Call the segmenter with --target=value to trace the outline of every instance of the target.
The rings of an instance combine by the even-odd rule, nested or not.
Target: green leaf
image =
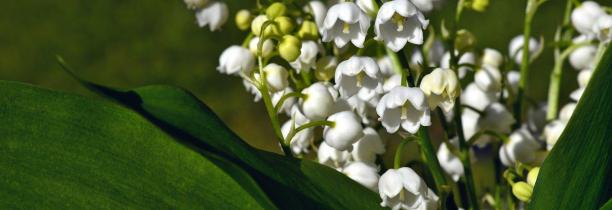
[[[567,126],[556,144],[544,162],[539,174],[532,199],[529,205],[529,209],[599,209],[612,195],[612,158],[611,154],[612,146],[612,47],[608,49],[592,76],[589,84],[577,106]]]
[[[211,153],[203,152],[199,153],[178,142],[131,110],[109,103],[64,93],[46,90],[19,83],[0,81],[0,148],[0,209],[84,209],[88,208],[117,209],[135,208],[142,209],[274,209],[275,207],[251,177],[240,167]]]
[[[225,125],[209,108],[190,93],[178,88],[167,86],[151,86],[122,91],[99,85],[80,79],[66,68],[72,75],[86,87],[133,109],[170,134],[197,148],[217,154],[241,166],[254,177],[263,189],[280,209],[380,209],[380,199],[377,194],[348,178],[344,175],[330,168],[309,160],[302,160],[255,149],[242,140]],[[275,141],[271,136],[269,141]]]

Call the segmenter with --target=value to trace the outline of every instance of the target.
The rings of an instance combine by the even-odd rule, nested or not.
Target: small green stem
[[[407,75],[403,68],[400,60],[397,54],[390,49],[385,47],[387,55],[391,60],[391,64],[392,62],[393,69],[396,73],[401,75],[402,76],[401,85],[404,86],[408,86],[407,81]]]
[[[456,130],[459,141],[459,148],[461,155],[458,157],[461,159],[464,170],[464,176],[463,178],[466,184],[467,197],[468,203],[470,209],[479,209],[478,202],[478,198],[476,197],[474,180],[471,167],[470,152],[470,146],[466,140],[464,135],[462,122],[461,117],[462,110],[460,105],[458,105],[462,103],[459,96],[456,100],[454,108],[455,114],[454,121],[456,125]]]
[[[310,86],[312,84],[310,72],[307,70],[301,70],[300,73],[301,76],[303,81],[306,86]]]
[[[283,105],[286,100],[292,97],[303,98],[306,96],[306,95],[299,92],[290,92],[292,93],[288,93],[282,96],[274,107],[275,114],[276,112],[277,114],[279,110]]]
[[[507,137],[504,136],[494,131],[488,130],[482,130],[484,131],[480,131],[473,135],[468,141],[468,145],[474,145],[475,141],[477,141],[481,136],[486,135],[497,138],[498,139],[503,143],[507,141]]]
[[[573,51],[578,48],[590,44],[588,43],[582,43],[578,44],[574,44],[566,49],[559,55],[555,56],[555,60],[553,70],[550,76],[550,81],[548,95],[548,100],[547,121],[551,121],[555,119],[557,115],[559,104],[559,96],[561,87],[562,75],[563,71],[562,70],[564,61],[569,55]]]
[[[402,152],[404,147],[409,141],[405,139],[402,139],[396,149],[394,157],[394,166],[393,164],[394,169],[399,169],[401,166]]]
[[[532,20],[538,8],[539,4],[538,0],[528,0],[526,8],[524,23],[523,32],[523,39],[522,54],[520,70],[520,78],[518,88],[518,94],[516,103],[514,107],[514,116],[516,120],[516,125],[513,127],[518,127],[522,122],[522,115],[525,98],[525,91],[528,79],[529,67],[530,60],[529,49],[529,42],[531,35],[531,30]]]
[[[429,132],[425,126],[421,126],[418,132],[420,138],[418,138],[420,147],[422,155],[425,159],[424,161],[429,168],[434,178],[436,185],[437,192],[441,192],[443,185],[447,185],[445,176],[443,171],[440,165],[437,157],[433,148],[429,134]]]
[[[291,141],[296,134],[305,129],[306,129],[319,126],[328,126],[333,127],[335,126],[335,122],[329,121],[314,121],[302,125],[294,129],[292,129],[288,134],[286,139],[285,137],[285,143],[286,145],[290,145]]]

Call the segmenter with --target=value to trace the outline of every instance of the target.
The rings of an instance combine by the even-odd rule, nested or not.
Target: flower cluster
[[[282,149],[288,155],[303,157],[314,151],[319,162],[333,168],[380,195],[381,205],[397,209],[436,209],[440,202],[435,192],[442,193],[441,187],[445,182],[444,174],[437,174],[435,164],[457,183],[465,176],[470,164],[477,161],[473,150],[496,149],[493,157],[509,168],[519,165],[538,165],[547,148],[551,149],[573,113],[575,103],[566,104],[556,119],[556,109],[551,119],[546,103],[521,104],[524,100],[524,71],[529,64],[538,57],[544,47],[543,42],[523,33],[510,41],[507,55],[493,48],[476,49],[474,35],[464,29],[448,32],[443,24],[430,24],[427,16],[442,4],[441,0],[392,0],[379,4],[371,0],[309,2],[286,4],[279,1],[266,5],[259,3],[256,9],[237,11],[235,18],[236,27],[248,33],[242,45],[229,46],[221,55],[217,69],[220,73],[241,77],[246,90],[254,94],[255,101],[263,100]],[[612,34],[612,16],[594,2],[585,2],[571,12],[571,23],[580,34],[567,49],[571,65],[580,71],[578,78],[580,88],[571,94],[571,98],[578,101],[596,64],[598,49],[610,42]],[[380,168],[387,168],[381,158],[395,138],[383,139],[382,136],[399,136],[402,142],[417,139],[424,157],[436,179],[432,191],[418,174],[410,168],[397,165],[385,171]],[[196,10],[197,21],[200,27],[208,26],[213,31],[217,30],[227,21],[228,9],[224,2],[203,0],[185,0],[188,8]],[[488,1],[471,0],[457,6],[479,11],[485,10]],[[434,141],[429,136],[427,127],[434,126],[432,118],[437,118],[444,131],[444,135],[435,135]],[[435,34],[427,28],[443,27],[442,34]],[[522,119],[521,105],[527,106],[527,119]],[[433,142],[442,142],[438,147],[437,155],[432,152]],[[516,65],[521,65],[521,70],[514,70]],[[280,119],[288,119],[281,124]]]

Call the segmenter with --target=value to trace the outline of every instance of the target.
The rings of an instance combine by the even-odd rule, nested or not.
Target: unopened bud
[[[266,15],[271,19],[273,19],[277,17],[285,15],[286,11],[286,7],[283,3],[278,2],[271,4],[266,10]]]
[[[238,11],[235,17],[235,22],[237,26],[240,30],[248,30],[251,25],[252,18],[251,13],[247,10],[243,9],[243,10]]]
[[[527,181],[531,186],[535,186],[540,169],[540,167],[533,167],[528,173],[527,177]]]
[[[529,202],[532,194],[533,192],[533,187],[527,183],[520,181],[522,182],[518,182],[513,185],[512,186],[512,191],[515,197],[516,197],[520,200],[525,202]]]
[[[319,59],[316,64],[315,75],[316,78],[320,81],[328,81],[334,78],[335,72],[335,70],[338,64],[337,59],[333,56],[326,56]]]
[[[255,17],[251,23],[251,29],[252,33],[258,36],[259,36],[262,28],[265,22],[269,20],[265,15],[260,15],[256,17]],[[265,36],[267,37],[271,35],[278,35],[278,28],[273,24],[271,24],[266,27],[264,35]]]
[[[474,0],[472,3],[471,8],[476,11],[480,12],[484,12],[487,8],[489,4],[489,0]]]
[[[298,32],[298,36],[303,39],[306,40],[317,40],[319,37],[317,25],[314,22],[310,21],[304,21],[301,26]]]
[[[274,20],[278,26],[279,29],[282,34],[290,34],[293,30],[295,27],[295,26],[292,19],[288,17],[284,16],[278,16],[280,17],[276,17]]]
[[[284,59],[289,62],[293,62],[294,61],[300,56],[301,52],[301,42],[297,37],[290,35],[284,35],[278,47],[280,56]]]
[[[455,49],[462,53],[470,50],[475,44],[476,40],[473,34],[467,30],[463,29],[462,29],[458,31],[457,32],[456,37],[454,45],[455,45]]]

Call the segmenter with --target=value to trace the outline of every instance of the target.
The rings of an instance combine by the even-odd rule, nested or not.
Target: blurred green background
[[[152,84],[166,84],[187,88],[209,105],[230,127],[251,144],[260,148],[277,151],[277,147],[262,103],[253,104],[253,96],[245,91],[239,78],[219,74],[215,69],[218,64],[218,57],[223,49],[233,44],[240,44],[246,33],[237,30],[233,23],[233,16],[238,9],[250,7],[256,1],[226,1],[231,11],[229,20],[221,32],[211,32],[207,29],[198,28],[195,22],[194,12],[187,9],[181,0],[65,0],[61,1],[41,0],[11,0],[3,2],[0,8],[0,79],[22,81],[44,87],[97,97],[83,88],[60,69],[55,60],[55,55],[60,55],[83,77],[96,82],[116,87],[128,88]],[[524,0],[492,0],[489,9],[483,13],[468,11],[461,25],[478,35],[478,48],[491,47],[506,53],[509,40],[522,32]],[[551,39],[555,28],[561,21],[565,1],[551,0],[542,6],[535,19],[533,33],[537,36],[543,35],[547,40]],[[551,53],[548,49],[531,70],[529,96],[542,100],[547,92],[548,75],[552,68]],[[567,94],[576,88],[575,72],[566,66],[562,95],[562,105],[567,99]],[[445,10],[436,14],[449,15],[455,1],[449,1]]]

